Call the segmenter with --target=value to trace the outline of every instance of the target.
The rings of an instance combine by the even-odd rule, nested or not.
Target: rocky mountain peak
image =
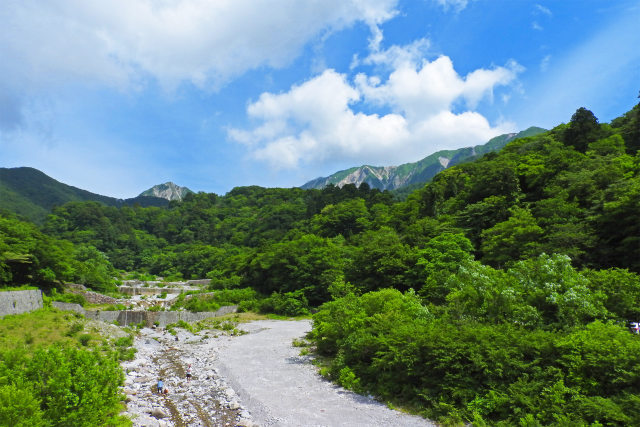
[[[179,186],[172,182],[168,182],[162,184],[156,185],[149,189],[141,193],[140,196],[152,196],[162,198],[169,200],[181,200],[189,193],[194,192],[186,187]]]

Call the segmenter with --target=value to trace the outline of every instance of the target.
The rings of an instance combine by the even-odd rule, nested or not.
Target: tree
[[[411,273],[414,269],[415,261],[415,252],[407,245],[403,243],[397,233],[389,227],[383,227],[378,230],[365,231],[354,239],[355,247],[350,248],[352,255],[352,261],[345,271],[345,278],[363,291],[372,291],[387,287],[392,287],[403,291],[408,289],[416,283]]]
[[[543,236],[543,231],[534,218],[528,209],[518,208],[511,209],[511,217],[507,220],[499,223],[489,229],[483,231],[481,235],[482,241],[481,248],[482,260],[492,266],[503,266],[509,262],[537,255],[540,251],[539,241]]]
[[[572,116],[569,125],[564,134],[564,140],[565,144],[572,146],[578,151],[583,153],[587,150],[589,143],[599,139],[600,135],[600,126],[597,119],[591,111],[581,106]]]
[[[323,238],[315,235],[305,234],[294,240],[277,243],[264,248],[253,257],[247,260],[247,264],[242,268],[245,279],[245,284],[253,287],[264,294],[270,294],[274,292],[294,292],[298,290],[304,290],[304,295],[311,305],[317,305],[330,299],[329,288],[332,283],[343,274],[344,259],[341,238],[333,239]]]
[[[355,198],[338,203],[335,205],[329,204],[322,209],[321,213],[315,216],[312,221],[314,228],[318,234],[327,237],[333,237],[341,235],[347,238],[368,228],[369,224],[369,214],[363,198]]]
[[[420,295],[429,303],[439,305],[443,304],[447,295],[450,291],[447,281],[452,274],[456,273],[459,267],[464,261],[468,261],[474,259],[472,254],[473,248],[471,242],[463,234],[444,233],[433,238],[426,244],[425,248],[418,251],[417,267],[421,269],[421,276],[423,279],[423,285],[420,291]]]

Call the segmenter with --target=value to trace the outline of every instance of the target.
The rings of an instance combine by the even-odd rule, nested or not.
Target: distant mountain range
[[[42,223],[53,207],[73,201],[94,201],[115,207],[136,205],[166,207],[171,200],[181,200],[192,191],[185,187],[181,187],[171,182],[157,185],[143,192],[135,198],[121,199],[100,195],[62,183],[33,168],[27,167],[0,168],[0,210],[12,211],[37,223]],[[489,152],[500,150],[509,142],[517,138],[531,136],[544,132],[542,128],[532,127],[521,132],[501,135],[492,139],[485,144],[454,150],[439,151],[417,162],[394,166],[377,167],[368,165],[352,168],[338,172],[328,177],[318,178],[303,185],[302,189],[321,188],[331,184],[341,187],[346,184],[354,184],[358,186],[365,181],[370,187],[382,190],[397,190],[406,191],[412,187],[424,184],[439,172],[454,165],[477,158]]]
[[[194,192],[186,187],[182,187],[177,185],[172,182],[167,182],[167,183],[156,185],[149,189],[141,193],[139,196],[159,197],[170,201],[175,200],[181,201],[186,195]]]
[[[142,195],[134,198],[120,199],[97,194],[62,183],[33,168],[27,167],[17,168],[0,168],[0,208],[16,213],[38,223],[43,222],[53,207],[62,205],[72,201],[95,201],[110,206],[118,206],[133,205],[166,207],[169,202],[166,198]]]
[[[489,152],[498,151],[504,147],[508,142],[521,137],[534,136],[547,130],[537,127],[531,127],[523,131],[500,135],[490,140],[485,144],[453,150],[444,150],[434,153],[415,163],[408,163],[397,166],[374,166],[366,165],[337,172],[327,177],[321,177],[305,183],[301,188],[306,189],[321,189],[331,184],[340,187],[346,184],[354,184],[358,186],[365,181],[371,188],[376,188],[380,190],[394,190],[413,185],[426,183],[440,171],[457,164],[473,160]]]

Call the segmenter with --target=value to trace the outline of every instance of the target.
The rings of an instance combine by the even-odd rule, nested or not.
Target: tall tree
[[[584,153],[587,149],[589,143],[599,139],[600,133],[600,126],[596,117],[591,111],[581,106],[572,116],[569,125],[564,134],[564,140],[566,144],[572,146],[577,150]]]

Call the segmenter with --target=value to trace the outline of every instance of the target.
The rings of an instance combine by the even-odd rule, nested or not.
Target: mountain
[[[95,201],[110,206],[138,205],[145,206],[155,206],[164,207],[168,205],[168,201],[162,198],[141,196],[124,200],[92,193],[60,182],[36,169],[28,167],[21,167],[17,168],[0,168],[0,209],[11,211],[38,223],[42,223],[53,207],[62,205],[72,201]]]
[[[170,201],[173,200],[182,200],[188,193],[192,193],[194,192],[186,187],[181,187],[177,185],[172,182],[167,182],[167,183],[156,185],[140,194],[139,197],[142,196],[148,197],[149,196],[162,198]]]
[[[477,158],[489,152],[500,150],[509,142],[515,139],[530,136],[534,136],[547,130],[533,126],[523,131],[500,135],[490,140],[485,144],[453,150],[443,150],[432,154],[415,163],[408,163],[397,166],[387,166],[381,167],[366,165],[337,172],[327,177],[321,177],[305,183],[301,188],[306,189],[321,189],[330,184],[340,187],[346,184],[354,184],[358,186],[365,181],[372,188],[376,188],[380,190],[394,190],[404,187],[417,184],[424,184],[439,172],[451,166]]]

